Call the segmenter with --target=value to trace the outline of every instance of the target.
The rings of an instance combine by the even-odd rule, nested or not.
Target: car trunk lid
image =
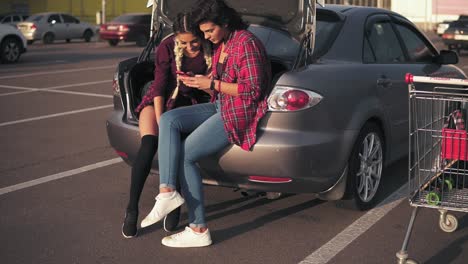
[[[316,1],[312,0],[225,0],[227,4],[237,10],[243,17],[246,21],[255,24],[264,24],[270,27],[289,31],[295,38],[300,39],[313,23]],[[171,18],[177,14],[195,5],[198,0],[186,0],[182,1],[174,0],[148,0],[147,7],[153,6],[153,15],[160,18],[168,24],[172,24]]]

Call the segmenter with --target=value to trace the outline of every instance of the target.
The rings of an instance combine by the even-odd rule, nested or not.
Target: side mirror
[[[439,55],[435,56],[433,62],[439,64],[443,65],[448,64],[456,64],[460,61],[459,60],[457,53],[453,51],[445,50],[441,50]]]

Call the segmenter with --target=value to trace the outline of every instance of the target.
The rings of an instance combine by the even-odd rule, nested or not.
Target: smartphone
[[[187,76],[192,77],[195,75],[191,72],[186,72],[180,71],[176,71],[176,74],[183,76]]]

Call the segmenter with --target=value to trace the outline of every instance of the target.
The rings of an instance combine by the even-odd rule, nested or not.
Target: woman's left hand
[[[212,79],[208,77],[203,75],[197,75],[193,77],[185,76],[181,76],[179,77],[180,79],[186,86],[194,88],[201,90],[206,90],[210,88],[211,80]]]

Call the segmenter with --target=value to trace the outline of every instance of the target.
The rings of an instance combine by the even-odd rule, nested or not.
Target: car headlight
[[[283,86],[276,86],[271,93],[268,100],[269,111],[294,111],[303,110],[315,106],[324,98],[319,94],[308,90],[291,87]]]

